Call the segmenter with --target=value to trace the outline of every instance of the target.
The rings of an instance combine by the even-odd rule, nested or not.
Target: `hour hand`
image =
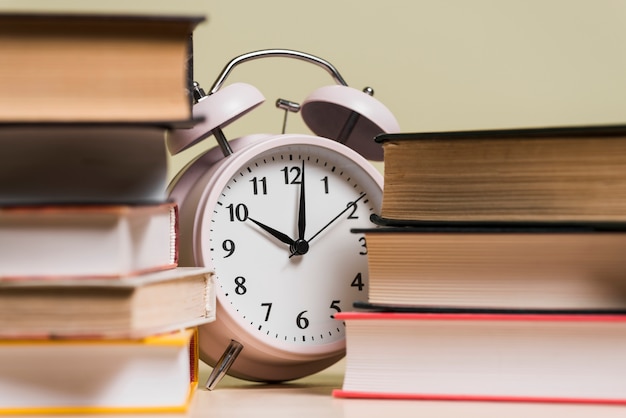
[[[254,223],[274,237],[282,242],[291,246],[296,242],[285,234],[250,217],[247,218]]]

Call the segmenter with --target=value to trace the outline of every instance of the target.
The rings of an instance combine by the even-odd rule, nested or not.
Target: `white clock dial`
[[[350,229],[371,227],[370,215],[379,211],[382,192],[381,175],[357,154],[337,143],[326,139],[296,135],[267,140],[259,147],[251,147],[237,154],[237,159],[219,171],[219,177],[226,180],[212,186],[201,219],[200,235],[196,239],[196,254],[203,264],[213,267],[216,273],[218,317],[235,339],[243,343],[246,352],[246,343],[263,352],[279,351],[278,358],[299,362],[335,358],[342,355],[345,348],[344,324],[332,318],[334,313],[351,309],[354,301],[367,299],[367,247],[363,235],[352,233]],[[254,374],[242,370],[241,375],[254,378]],[[236,376],[238,360],[231,370]],[[222,326],[209,324],[208,329]],[[210,332],[214,336],[221,332]]]

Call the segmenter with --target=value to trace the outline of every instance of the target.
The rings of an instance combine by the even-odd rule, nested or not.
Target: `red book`
[[[336,314],[336,319],[345,321],[347,329],[347,359],[345,376],[342,388],[334,391],[332,396],[344,398],[365,398],[442,400],[626,404],[626,314],[533,314],[344,312]]]

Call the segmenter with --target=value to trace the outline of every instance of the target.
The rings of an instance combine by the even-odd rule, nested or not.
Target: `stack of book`
[[[119,411],[185,411],[197,384],[197,326],[215,319],[215,299],[210,269],[178,266],[178,214],[176,205],[167,199],[167,155],[164,136],[169,127],[193,123],[188,89],[192,31],[202,18],[183,16],[52,14],[0,14],[0,141],[2,148],[0,155],[0,413],[61,413]]]
[[[357,310],[336,315],[347,324],[347,367],[343,387],[333,393],[338,397],[480,400],[626,404],[626,361],[622,355],[626,342],[626,126],[614,125],[482,131],[391,134],[378,137],[385,150],[385,185],[381,213],[373,217],[379,228],[353,231],[365,235],[368,249],[369,283],[367,300],[356,304]]]

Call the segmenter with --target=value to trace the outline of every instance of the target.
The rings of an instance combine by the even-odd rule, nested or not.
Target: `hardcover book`
[[[195,328],[131,341],[124,339],[103,341],[81,340],[0,340],[0,414],[63,414],[121,412],[131,413],[186,412],[197,387],[198,368],[197,333]]]
[[[58,339],[79,338],[84,339],[141,338],[154,334],[168,332],[212,322],[216,314],[215,292],[212,271],[205,267],[180,267],[141,275],[116,278],[46,278],[11,280],[0,280],[0,339],[35,338],[39,339],[52,338]]]
[[[135,206],[125,205],[31,206],[0,207],[0,279],[13,279],[41,277],[117,277],[173,268],[178,264],[178,223],[177,206],[173,203],[156,204]]]
[[[187,121],[191,119],[190,81],[187,68],[193,30],[204,19],[196,16],[173,16],[120,14],[102,15],[98,14],[2,13],[0,17],[0,54],[3,63],[0,67],[0,122],[104,121],[108,122],[137,121],[150,122],[173,121]]]
[[[439,222],[433,225],[360,229],[352,231],[364,234],[367,243],[369,280],[365,302],[397,309],[403,306],[454,310],[473,309],[542,311],[598,310],[626,310],[626,262],[622,251],[626,246],[626,224],[606,223],[570,225],[552,224],[505,223],[475,226]]]
[[[385,134],[376,138],[384,147],[384,176],[385,184],[381,215],[395,225],[423,221],[473,221],[587,222],[606,221],[618,222],[626,219],[626,125],[592,126],[512,129],[498,130]]]
[[[626,343],[626,315],[553,315],[392,313],[342,312],[335,315],[336,319],[346,322],[347,334],[346,370],[342,388],[333,392],[334,397],[353,398],[477,401],[626,404],[626,361],[623,354]]]
[[[149,124],[129,123],[41,123],[37,124],[0,124],[0,144],[2,148],[0,155],[0,205],[81,204],[138,204],[161,203],[167,199],[168,161],[164,140],[166,131],[164,127]]]

